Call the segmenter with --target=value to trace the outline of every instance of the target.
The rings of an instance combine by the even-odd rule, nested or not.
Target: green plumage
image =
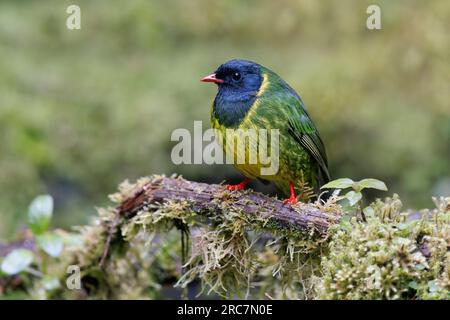
[[[221,124],[218,104],[223,102],[216,97],[212,110],[211,117],[212,127],[217,129],[224,133],[227,128],[252,129],[279,129],[279,170],[275,175],[263,176],[260,172],[261,164],[252,165],[248,164],[235,164],[236,168],[249,178],[257,178],[274,182],[285,194],[289,194],[289,181],[293,182],[297,192],[302,192],[304,185],[313,188],[317,192],[322,184],[329,180],[327,159],[324,145],[316,128],[297,93],[275,73],[265,67],[255,64],[258,68],[261,79],[259,88],[251,94],[244,95],[243,100],[249,97],[251,102],[246,109],[245,116],[240,118],[234,125]],[[251,77],[250,72],[245,72],[245,67],[240,67],[238,63],[238,67],[231,67],[243,73],[243,77]],[[241,86],[243,92],[249,91],[244,88],[249,85],[242,80]],[[235,152],[224,144],[224,152]],[[258,148],[258,146],[251,145],[247,148]],[[233,112],[229,106],[226,112]],[[231,60],[239,62],[244,60]],[[241,104],[246,105],[241,100]]]

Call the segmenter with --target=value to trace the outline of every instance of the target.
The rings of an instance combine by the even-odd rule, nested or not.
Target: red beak
[[[224,82],[223,80],[216,78],[216,74],[214,73],[212,74],[211,74],[201,79],[202,82],[212,82],[218,84],[220,84]]]

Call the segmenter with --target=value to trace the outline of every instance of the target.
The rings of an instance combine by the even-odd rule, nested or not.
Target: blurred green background
[[[106,195],[114,191],[120,181],[154,173],[180,173],[191,179],[214,182],[238,176],[232,167],[173,165],[170,160],[172,130],[181,127],[193,130],[193,120],[203,120],[209,128],[209,109],[217,88],[199,82],[199,78],[211,72],[221,63],[232,58],[244,58],[254,60],[276,71],[300,93],[319,129],[328,150],[332,177],[377,178],[386,182],[391,192],[398,192],[408,208],[431,207],[431,195],[450,194],[450,18],[449,1],[240,1],[177,1],[119,0],[73,1],[49,0],[31,1],[1,0],[0,5],[0,239],[10,238],[24,225],[28,204],[38,193],[51,193],[55,198],[56,226],[83,224],[95,213],[95,207],[109,204]],[[366,30],[366,7],[374,2],[382,9],[382,30]],[[78,4],[81,8],[81,30],[67,30],[66,23],[68,4]]]

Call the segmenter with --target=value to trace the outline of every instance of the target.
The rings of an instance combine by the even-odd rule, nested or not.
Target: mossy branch
[[[316,205],[300,203],[296,206],[284,205],[282,201],[256,192],[246,191],[242,192],[236,191],[231,192],[226,190],[223,185],[202,183],[190,181],[180,178],[172,178],[162,177],[153,180],[144,186],[132,197],[124,201],[118,208],[118,212],[128,218],[141,210],[146,206],[153,203],[163,203],[169,201],[176,202],[187,201],[191,202],[192,210],[198,214],[209,214],[214,211],[220,214],[223,208],[220,204],[234,200],[227,209],[234,211],[241,212],[247,215],[256,215],[281,228],[299,231],[310,231],[312,227],[320,234],[325,235],[330,225],[336,223],[339,212],[333,212],[321,210]]]
[[[191,211],[201,215],[221,214],[226,203],[226,210],[238,212],[260,221],[264,221],[266,226],[287,231],[311,233],[315,233],[322,237],[326,237],[328,228],[339,220],[341,213],[335,208],[326,207],[319,204],[310,204],[300,203],[294,206],[284,204],[278,199],[256,192],[248,190],[231,192],[225,189],[223,185],[217,184],[211,184],[189,181],[182,178],[170,178],[161,176],[153,179],[142,186],[130,197],[126,199],[116,208],[117,220],[112,224],[100,265],[102,265],[107,256],[111,240],[121,221],[131,218],[151,204],[160,204],[168,202],[176,203],[189,202]]]
[[[151,176],[142,178],[134,183],[126,181],[119,186],[119,192],[109,196],[118,206],[98,209],[99,215],[88,225],[77,228],[82,244],[76,241],[66,247],[61,257],[52,263],[52,274],[63,284],[67,277],[66,266],[77,265],[81,271],[82,291],[65,290],[64,286],[47,293],[45,278],[16,282],[17,277],[0,278],[0,292],[27,290],[34,296],[52,298],[160,298],[162,285],[170,284],[184,292],[195,287],[195,280],[201,284],[200,294],[213,292],[223,297],[251,297],[287,299],[450,299],[450,197],[435,199],[436,208],[414,212],[402,210],[402,203],[397,195],[370,203],[365,221],[344,213],[336,193],[327,200],[293,206],[285,205],[279,200],[249,190],[231,192],[222,186],[188,181],[180,177]],[[0,247],[0,255],[16,246],[23,247],[23,243]],[[182,231],[181,244],[176,228]],[[182,236],[190,235],[189,241]]]

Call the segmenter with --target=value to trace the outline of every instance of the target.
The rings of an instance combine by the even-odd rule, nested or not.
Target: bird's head
[[[259,90],[263,81],[262,68],[259,64],[246,60],[239,60],[235,59],[222,64],[215,72],[201,79],[204,82],[212,82],[218,85],[218,92],[215,98],[213,106],[213,113],[218,122],[228,127],[238,126],[257,98]]]
[[[223,92],[232,95],[238,95],[236,96],[254,94],[260,89],[262,79],[260,65],[251,61],[234,59],[236,60],[231,60],[223,64],[213,73],[201,79],[204,82],[212,82],[217,84],[219,88],[219,92]]]

